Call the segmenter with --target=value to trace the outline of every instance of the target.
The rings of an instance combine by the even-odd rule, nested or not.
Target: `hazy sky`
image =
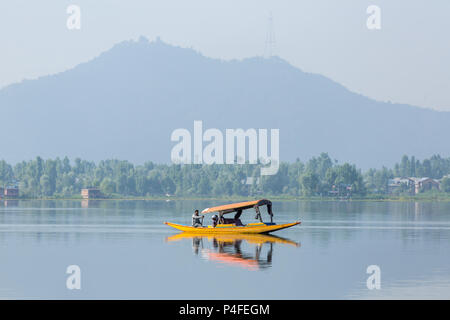
[[[166,42],[185,47],[192,47],[207,56],[225,59],[238,59],[264,54],[269,12],[273,14],[276,42],[276,54],[305,71],[322,74],[342,84],[351,90],[379,100],[404,103],[450,111],[450,0],[421,1],[415,0],[280,0],[276,1],[262,0],[126,0],[42,0],[38,1],[2,0],[0,4],[0,87],[22,80],[62,71],[89,60],[123,40],[136,39],[142,34],[151,40],[159,36]],[[67,30],[66,23],[68,16],[66,9],[71,3],[81,7],[81,30]],[[365,11],[370,4],[381,7],[381,30],[368,30],[366,23],[368,15]]]

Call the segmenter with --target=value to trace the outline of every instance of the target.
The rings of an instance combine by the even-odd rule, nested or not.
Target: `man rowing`
[[[192,226],[197,227],[201,227],[203,226],[203,222],[204,216],[200,216],[199,214],[199,210],[195,210],[195,211],[192,217]]]

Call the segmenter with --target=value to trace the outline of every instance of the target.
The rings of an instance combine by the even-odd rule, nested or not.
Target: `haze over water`
[[[277,223],[291,222],[300,219],[301,225],[274,233],[277,237],[184,237],[176,236],[178,232],[162,223],[166,221],[190,225],[193,209],[201,209],[228,202],[183,200],[171,201],[58,201],[0,201],[0,298],[83,299],[287,299],[450,298],[450,202],[404,202],[274,201],[274,218]],[[381,270],[381,290],[368,290],[366,286],[367,275],[366,270],[369,265],[378,265]],[[78,265],[81,269],[81,290],[68,290],[66,268],[70,265]],[[243,223],[254,222],[254,211],[242,216]]]

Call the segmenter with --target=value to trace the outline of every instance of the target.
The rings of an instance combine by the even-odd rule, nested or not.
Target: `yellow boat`
[[[167,222],[165,224],[181,231],[190,233],[201,234],[256,234],[267,233],[291,227],[300,224],[299,221],[283,224],[277,224],[273,222],[272,203],[266,199],[259,199],[261,200],[250,201],[231,204],[218,206],[217,207],[207,208],[202,211],[203,216],[209,213],[219,213],[218,223],[214,225],[194,227]],[[256,223],[249,223],[245,225],[239,220],[242,211],[251,208],[255,209],[256,213],[256,219],[261,220]],[[263,222],[261,217],[260,206],[266,206],[271,222]],[[224,218],[225,214],[233,213],[234,211],[236,213],[233,219]]]

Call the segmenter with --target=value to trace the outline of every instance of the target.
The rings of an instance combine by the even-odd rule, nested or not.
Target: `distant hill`
[[[193,50],[170,45],[158,40],[153,43],[143,38],[138,41],[124,41],[94,59],[65,72],[15,84],[0,90],[0,111],[1,123],[0,158],[14,162],[41,156],[45,158],[59,156],[79,157],[90,160],[113,158],[125,159],[139,163],[146,161],[169,162],[173,144],[169,136],[175,128],[186,128],[193,132],[193,120],[203,120],[204,128],[218,128],[225,132],[225,128],[280,128],[280,160],[291,161],[300,156],[303,161],[324,151],[340,161],[349,161],[365,168],[392,164],[404,154],[414,155],[419,158],[428,157],[435,153],[450,157],[450,113],[434,111],[407,105],[378,102],[350,91],[341,85],[323,76],[303,72],[280,58],[263,59],[259,57],[228,61],[208,58]]]

